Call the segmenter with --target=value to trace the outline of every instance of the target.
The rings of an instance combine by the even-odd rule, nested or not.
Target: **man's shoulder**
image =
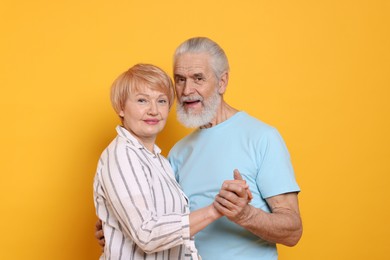
[[[255,133],[263,133],[275,131],[276,129],[275,127],[267,123],[256,117],[251,115],[246,112],[240,112],[239,116],[239,120],[237,120],[237,124],[238,124],[236,127],[242,130],[244,130]]]
[[[168,157],[170,157],[170,155],[179,149],[181,148],[179,147],[187,146],[194,138],[195,133],[196,131],[193,132],[185,136],[174,144],[174,145],[171,149],[169,153]]]

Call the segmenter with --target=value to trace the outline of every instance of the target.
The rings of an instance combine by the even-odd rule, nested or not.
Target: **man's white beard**
[[[191,96],[191,100],[199,99],[203,105],[203,110],[199,113],[194,113],[190,107],[187,112],[183,105],[183,97],[179,102],[177,106],[176,105],[177,118],[183,125],[189,128],[197,128],[209,124],[213,120],[216,115],[218,109],[221,102],[221,96],[216,88],[216,90],[213,95],[208,99],[204,100],[199,96]]]

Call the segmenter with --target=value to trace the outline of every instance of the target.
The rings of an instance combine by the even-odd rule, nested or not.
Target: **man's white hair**
[[[211,59],[211,66],[217,79],[221,79],[220,78],[224,72],[229,72],[229,63],[226,55],[224,51],[217,43],[206,37],[195,37],[187,40],[178,46],[174,54],[174,58],[173,65],[175,67],[177,60],[179,56],[185,53],[205,53],[209,55]]]

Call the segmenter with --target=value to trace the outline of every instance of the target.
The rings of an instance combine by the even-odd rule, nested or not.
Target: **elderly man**
[[[211,203],[217,195],[214,205],[225,217],[215,222],[199,233],[195,239],[200,255],[205,259],[277,259],[276,242],[293,247],[299,240],[302,233],[302,225],[299,210],[297,195],[299,188],[296,182],[288,151],[281,137],[276,129],[228,105],[223,98],[229,80],[229,65],[226,55],[220,46],[208,38],[198,37],[187,40],[178,47],[174,56],[174,78],[177,96],[177,118],[185,126],[199,128],[177,143],[170,152],[168,158],[176,174],[176,178],[190,201],[190,209],[195,210]],[[221,183],[231,175],[233,169],[238,169],[248,184],[253,195],[251,203],[247,204],[227,188],[218,194]]]
[[[183,42],[176,50],[174,57],[174,78],[177,96],[177,118],[186,127],[197,128],[194,132],[181,140],[171,149],[168,158],[174,170],[178,182],[189,199],[191,212],[214,202],[215,208],[226,217],[218,220],[196,235],[195,242],[200,254],[204,260],[233,259],[277,259],[276,243],[293,246],[298,242],[302,234],[302,228],[297,195],[300,190],[296,182],[288,151],[283,140],[276,129],[227,104],[223,97],[227,87],[229,78],[229,64],[223,49],[216,43],[208,38],[196,37]],[[249,186],[254,199],[248,204],[247,196],[241,197],[232,191],[226,179],[231,179],[233,169],[238,169]],[[235,178],[240,178],[238,172],[234,173]],[[101,236],[101,231],[98,231],[96,237]]]

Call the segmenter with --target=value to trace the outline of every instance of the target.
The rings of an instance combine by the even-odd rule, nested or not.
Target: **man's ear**
[[[222,95],[223,94],[225,93],[228,83],[229,78],[229,74],[227,71],[223,73],[222,74],[219,80],[219,81],[218,85],[219,83],[218,93]]]

